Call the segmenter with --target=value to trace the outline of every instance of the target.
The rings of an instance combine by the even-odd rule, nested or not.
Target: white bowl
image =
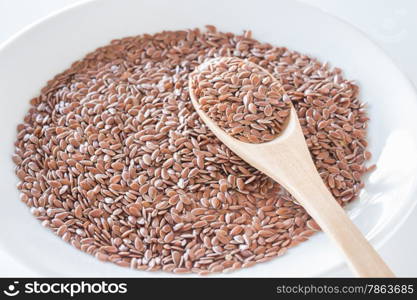
[[[409,214],[415,204],[417,165],[417,130],[415,124],[417,109],[416,95],[412,86],[386,55],[362,34],[347,24],[316,9],[294,1],[259,1],[247,0],[225,1],[171,1],[167,0],[137,1],[106,0],[86,2],[64,10],[37,23],[18,34],[0,48],[0,100],[5,112],[0,120],[1,154],[2,161],[0,187],[2,195],[0,211],[0,244],[14,256],[43,276],[174,276],[164,272],[152,273],[122,268],[110,263],[103,263],[62,241],[39,223],[29,212],[28,208],[19,201],[11,157],[16,133],[15,127],[22,120],[30,99],[37,95],[48,79],[67,68],[73,62],[99,46],[107,44],[111,39],[170,29],[183,29],[213,24],[221,30],[241,33],[243,29],[251,29],[257,39],[277,45],[282,45],[319,58],[343,69],[347,78],[356,79],[361,87],[361,98],[368,103],[371,120],[369,130],[373,160],[379,166],[366,181],[366,186],[359,200],[348,207],[348,212],[358,226],[376,248],[380,247],[396,230]],[[321,232],[280,258],[223,276],[317,276],[343,263],[342,255]]]

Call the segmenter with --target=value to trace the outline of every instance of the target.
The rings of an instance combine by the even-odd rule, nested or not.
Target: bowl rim
[[[417,89],[409,78],[403,72],[395,62],[378,43],[377,43],[358,27],[339,17],[313,4],[298,0],[296,2],[326,15],[335,21],[341,23],[366,40],[381,54],[385,57],[386,61],[391,67],[397,71],[397,76],[408,85],[417,100]],[[3,51],[12,46],[14,42],[22,38],[31,33],[31,31],[36,30],[39,25],[46,23],[58,18],[62,15],[67,14],[84,6],[90,5],[101,0],[81,0],[63,7],[46,15],[23,27],[0,44],[0,57]],[[377,251],[392,238],[404,224],[409,217],[417,207],[417,198],[410,202],[409,210],[405,211],[401,219],[387,231],[385,235],[377,241],[368,240]],[[20,256],[14,253],[7,243],[0,239],[0,249],[4,251],[13,258],[20,262],[27,268],[40,276],[45,275],[45,269],[40,269],[33,263],[29,260],[22,261]],[[338,261],[333,265],[321,270],[317,273],[314,273],[316,277],[322,277],[331,272],[333,272],[347,265],[344,261]],[[413,181],[412,191],[417,191],[417,181]],[[171,277],[177,277],[174,273]],[[183,275],[181,278],[185,278]]]

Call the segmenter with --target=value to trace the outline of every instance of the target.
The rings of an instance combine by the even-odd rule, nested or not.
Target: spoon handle
[[[264,144],[253,146],[250,151],[241,149],[237,147],[233,148],[238,153],[243,154],[248,162],[284,186],[314,219],[325,233],[337,244],[344,254],[350,266],[359,277],[395,277],[393,273],[346,214],[334,198],[320,176],[313,162],[298,121],[292,121],[289,125],[289,131],[298,133],[281,137],[284,142]],[[257,159],[253,159],[253,153],[257,154]]]
[[[360,277],[394,277],[393,273],[362,234],[349,218],[339,204],[338,204],[322,181],[317,172],[316,178],[310,176],[310,182],[302,187],[292,192],[296,199],[300,202],[319,225],[324,232],[337,244],[344,254],[351,269]]]
[[[262,157],[267,163],[258,164],[252,163],[258,168],[275,180],[283,185],[307,211],[321,228],[339,247],[344,254],[352,270],[360,277],[394,277],[393,273],[346,214],[342,208],[333,197],[317,171],[304,140],[297,143],[295,140],[291,147],[272,146],[273,149],[258,151],[258,155]]]

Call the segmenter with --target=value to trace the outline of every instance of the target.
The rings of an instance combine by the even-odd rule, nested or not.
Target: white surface
[[[386,5],[381,5],[381,1],[356,1],[346,1],[314,0],[309,2],[326,9],[334,14],[347,19],[357,25],[371,36],[391,54],[408,74],[417,82],[417,72],[415,67],[417,63],[412,64],[413,54],[417,47],[417,43],[412,40],[416,35],[417,27],[415,23],[416,5],[411,1],[387,1]],[[417,263],[414,257],[417,247],[411,229],[416,227],[417,215],[415,211],[407,222],[393,238],[380,251],[389,264],[399,276],[417,276]],[[60,5],[65,5],[73,1],[66,0],[40,1],[1,1],[0,5],[0,43],[27,21],[30,22],[46,13],[48,8],[55,9]],[[0,276],[33,276],[37,275],[20,263],[11,258],[6,254],[0,253]],[[348,270],[342,269],[327,274],[331,276],[347,276],[351,274]],[[331,59],[331,53],[318,52],[324,57],[341,65],[337,60]],[[354,69],[350,68],[351,74],[356,74]],[[342,66],[349,70],[349,66]],[[316,240],[324,238],[318,236]],[[403,100],[399,99],[395,100],[399,102]],[[80,258],[84,259],[85,255]]]

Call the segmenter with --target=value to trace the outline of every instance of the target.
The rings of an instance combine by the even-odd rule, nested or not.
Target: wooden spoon
[[[229,148],[241,158],[254,167],[264,173],[284,187],[307,211],[310,215],[319,225],[324,232],[337,244],[344,254],[348,263],[353,271],[360,277],[394,277],[393,273],[349,218],[326,187],[313,162],[309,151],[294,107],[292,107],[286,126],[282,133],[273,140],[265,143],[253,144],[242,142],[232,137],[217,126],[215,122],[202,111],[192,87],[192,77],[190,75],[189,90],[193,105],[201,118],[214,134]],[[219,57],[206,62],[193,72],[198,72],[210,63],[219,62]],[[245,62],[256,66],[272,76],[268,71],[249,61]]]

